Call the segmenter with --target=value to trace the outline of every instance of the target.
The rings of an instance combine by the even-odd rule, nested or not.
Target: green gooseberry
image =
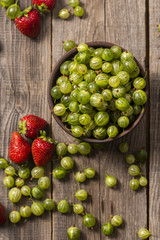
[[[141,90],[145,88],[146,84],[146,82],[144,78],[140,77],[139,77],[135,79],[134,79],[133,83],[133,87],[139,90],[140,89]]]
[[[108,62],[104,62],[106,63],[103,63],[102,67],[102,71],[105,73],[110,73],[112,70],[112,64]]]
[[[86,155],[90,153],[91,151],[91,145],[89,143],[85,142],[81,142],[78,146],[78,152],[83,155]]]
[[[146,150],[145,149],[141,149],[139,150],[135,153],[135,157],[138,162],[141,163],[145,162],[148,158],[148,154]]]
[[[80,204],[73,204],[73,209],[74,213],[78,214],[82,214],[84,211],[84,207]]]
[[[130,78],[129,74],[128,73],[124,71],[120,71],[117,75],[117,76],[120,80],[120,84],[123,85],[125,85],[129,82]]]
[[[76,181],[81,183],[85,181],[86,180],[86,176],[84,172],[77,172],[74,177],[75,177]]]
[[[133,59],[133,57],[132,53],[128,52],[129,51],[125,51],[121,54],[120,59],[122,63],[125,61],[129,61],[127,60]]]
[[[69,13],[68,9],[61,9],[59,12],[58,17],[60,17],[60,18],[65,20],[69,18],[70,17],[70,13]]]
[[[95,120],[91,120],[89,124],[85,126],[87,130],[93,130],[96,126],[95,122],[93,121]]]
[[[109,121],[109,114],[106,112],[97,112],[94,117],[95,124],[98,126],[102,127],[107,125]]]
[[[84,170],[86,177],[90,179],[93,178],[94,178],[95,174],[95,170],[92,168],[88,168]]]
[[[117,185],[117,180],[114,176],[110,175],[107,174],[105,181],[106,185],[111,188],[115,187],[116,183]]]
[[[60,88],[61,93],[66,94],[67,94],[71,93],[72,89],[72,86],[70,82],[68,81],[63,81],[65,82],[61,83]]]
[[[15,182],[13,177],[11,176],[6,176],[3,180],[3,182],[4,186],[8,188],[12,188],[13,187]]]
[[[31,216],[32,212],[30,207],[28,206],[22,206],[20,209],[20,215],[24,218],[29,218]]]
[[[18,174],[20,178],[24,179],[28,179],[30,176],[30,171],[29,167],[25,166],[23,166],[19,168]]]
[[[7,10],[7,16],[11,19],[13,20],[20,14],[21,10],[17,3],[17,2],[14,4],[9,6]]]
[[[64,81],[68,81],[68,77],[66,76],[61,76],[57,79],[56,83],[59,87]],[[71,63],[70,62],[70,64],[71,64]]]
[[[80,236],[80,231],[77,227],[73,226],[74,227],[70,227],[67,231],[67,235],[70,240],[79,240]]]
[[[0,0],[0,4],[2,5],[3,9],[4,7],[7,8],[14,3],[14,0]]]
[[[78,52],[84,52],[88,50],[88,45],[84,43],[82,43],[78,45],[77,48]]]
[[[66,175],[66,170],[65,169],[61,167],[56,167],[58,168],[53,169],[53,173],[52,171],[54,178],[59,180],[64,178]]]
[[[76,54],[74,58],[74,60],[80,64],[84,64],[87,65],[89,63],[90,59],[90,57],[87,52],[80,52]],[[82,76],[83,78],[83,75]]]
[[[124,96],[126,92],[125,87],[123,86],[119,86],[115,88],[112,88],[112,93],[115,98],[119,98]]]
[[[109,84],[109,75],[108,75],[105,73],[101,73],[97,75],[95,79],[96,84],[102,88],[106,88]]]
[[[21,188],[21,192],[23,196],[30,196],[31,198],[31,188],[29,186],[25,185]]]
[[[83,136],[86,138],[90,138],[92,135],[92,131],[88,129],[84,126],[83,131]]]
[[[60,71],[62,75],[69,76],[69,74],[68,67],[71,62],[72,61],[65,61],[65,63],[64,61],[60,67]]]
[[[79,17],[82,17],[84,14],[84,9],[80,6],[78,6],[74,8],[74,14]]]
[[[118,59],[120,57],[122,53],[122,49],[118,46],[115,45],[110,48],[110,49],[113,55],[113,59]]]
[[[21,219],[21,216],[19,212],[17,211],[13,211],[9,214],[9,218],[10,222],[14,223],[14,224],[18,223]]]
[[[102,67],[102,59],[99,57],[92,57],[89,64],[91,68],[91,69],[98,70]]]
[[[78,152],[78,148],[77,144],[69,144],[68,147],[68,152],[71,154],[76,154]]]
[[[110,222],[107,223],[103,225],[102,224],[102,229],[101,230],[104,235],[108,236],[112,235],[113,231],[114,231],[114,227],[112,226]]]
[[[127,72],[129,74],[133,73],[135,70],[137,65],[135,61],[131,58],[131,59],[128,60],[123,62],[123,71]]]
[[[61,94],[60,87],[58,86],[54,86],[51,90],[51,95],[53,98],[54,99],[60,99],[62,96],[62,92]]]
[[[118,98],[115,102],[115,106],[118,110],[122,111],[126,111],[130,106],[129,102],[124,98],[122,97],[120,98]]]
[[[68,115],[67,120],[68,123],[73,126],[77,126],[80,125],[79,120],[80,114],[78,113],[72,113]]]
[[[115,76],[113,76],[109,78],[109,85],[114,88],[118,87],[120,85],[120,81],[119,77]]]
[[[137,77],[138,77],[138,76],[140,72],[140,67],[139,69],[138,64],[135,69],[131,74],[130,72],[130,77],[133,79]]]
[[[18,187],[22,187],[24,184],[24,180],[21,178],[17,178],[15,182],[15,185]]]
[[[109,138],[113,138],[117,136],[118,132],[118,128],[116,126],[112,125],[108,127],[107,130],[107,134]]]
[[[101,105],[102,105],[104,101],[103,97],[100,93],[96,93],[92,95],[91,94],[90,100],[90,104],[94,107],[99,108],[97,107],[101,107]]]
[[[122,225],[123,221],[122,217],[118,215],[114,215],[111,219],[111,223],[114,227],[118,227]]]
[[[69,5],[74,8],[78,6],[79,4],[79,0],[69,0]]]
[[[129,116],[133,115],[134,111],[133,112],[133,107],[131,106],[124,112],[122,112],[123,115],[129,117]]]
[[[89,114],[82,114],[81,116],[80,114],[79,121],[81,125],[87,125],[91,122],[91,118]]]
[[[103,48],[101,47],[102,48],[98,48],[94,50],[93,55],[93,56],[97,57],[101,57],[102,51],[103,53]]]
[[[128,169],[128,171],[129,175],[133,176],[137,176],[141,174],[140,169],[137,165],[131,165]]]
[[[38,184],[39,188],[47,190],[45,189],[48,189],[50,186],[50,178],[48,176],[44,176],[38,179]]]
[[[140,185],[138,180],[136,179],[132,179],[130,182],[130,188],[134,191],[135,191],[139,188],[139,184]]]
[[[107,61],[111,61],[113,58],[113,54],[111,50],[107,48],[103,49],[101,56],[103,60]]]
[[[84,76],[84,80],[88,83],[93,82],[95,79],[96,75],[95,71],[91,70],[93,69],[88,69],[86,74]]]
[[[20,190],[17,188],[15,187],[10,190],[8,195],[10,200],[12,203],[16,203],[19,202],[22,196],[22,194]]]
[[[145,104],[147,100],[147,96],[145,92],[142,90],[136,90],[133,94],[132,98],[133,96],[133,102],[137,105],[144,105]]]
[[[66,40],[63,45],[64,50],[67,51],[67,52],[76,47],[76,43],[72,40]],[[72,0],[71,0],[69,1],[74,1]],[[80,0],[78,0],[78,1],[79,1]],[[69,4],[70,4],[70,3],[69,2]]]
[[[150,231],[145,228],[141,228],[138,232],[138,235],[140,239],[148,239],[151,235],[151,233],[149,232]]]
[[[115,76],[116,75],[121,71],[123,70],[123,64],[118,60],[114,60],[110,63],[112,64],[112,69],[111,74]]]
[[[83,128],[80,126],[74,126],[71,130],[74,137],[78,138],[82,136],[83,132]]]
[[[86,191],[87,190],[80,189],[82,190],[78,190],[75,194],[74,196],[79,200],[81,201],[85,201],[87,199],[88,195]]]
[[[8,176],[12,176],[17,175],[14,167],[10,166],[6,167],[4,171]]]
[[[89,47],[87,51],[87,52],[91,58],[92,55],[93,57],[94,50],[96,50],[92,47]]]
[[[80,108],[81,113],[85,114],[89,114],[93,111],[93,107],[88,103],[86,104],[80,104],[79,108]]]
[[[74,72],[77,72],[78,63],[73,61],[74,62],[72,62],[68,65],[68,69],[70,73],[70,74]],[[68,78],[67,79],[68,81]]]
[[[110,101],[112,98],[113,97],[112,94],[111,90],[107,89],[104,89],[101,94],[102,94],[102,95],[104,99],[104,101]]]
[[[42,167],[37,166],[35,167],[31,170],[31,174],[32,178],[36,178],[37,179],[43,176],[44,172],[44,168]]]
[[[61,104],[63,104],[67,109],[71,101],[71,99],[70,95],[63,95],[60,100]]]
[[[61,160],[61,166],[66,170],[72,170],[74,166],[74,162],[72,158],[67,156],[65,158],[64,156]]]
[[[44,208],[42,203],[38,202],[33,202],[33,204],[31,206],[31,210],[33,214],[33,215],[37,216],[41,216],[44,212]]]
[[[141,186],[143,187],[147,186],[148,182],[147,178],[142,176],[141,177],[139,180],[140,187]]]
[[[68,200],[62,200],[57,204],[57,208],[59,212],[63,213],[67,213],[69,210],[70,206],[68,202],[66,201]]]
[[[87,90],[88,84],[86,81],[82,81],[82,82],[78,84],[79,91],[80,90]]]
[[[123,142],[119,144],[119,151],[122,153],[127,153],[129,149],[129,144],[127,142]]]
[[[59,103],[55,105],[53,109],[55,115],[57,116],[61,116],[65,114],[66,110],[65,106],[63,104]]]
[[[129,93],[125,93],[123,96],[123,98],[125,98],[130,104],[132,101],[132,97]]]
[[[44,209],[48,211],[52,211],[56,206],[56,204],[54,200],[50,199],[48,199],[48,198],[44,200],[43,205]]]
[[[37,199],[38,199],[42,198],[44,194],[43,190],[39,187],[33,187],[32,190],[32,196]]]
[[[95,217],[91,214],[86,214],[83,218],[83,223],[85,227],[89,228],[93,228],[95,226],[96,222],[96,221]]]
[[[132,164],[135,163],[135,159],[136,160],[134,155],[132,154],[130,154],[126,156],[126,161],[128,164]]]
[[[119,117],[117,122],[119,126],[119,127],[123,128],[123,129],[128,127],[129,125],[129,118],[125,116],[121,116],[120,119]]]
[[[140,105],[134,105],[133,108],[133,114],[138,115],[141,113],[142,109]]]
[[[131,82],[128,82],[128,83],[124,85],[125,89],[125,91],[130,93],[131,95],[131,91],[134,92],[134,90],[130,88],[133,86],[131,86]]]
[[[56,146],[56,152],[59,158],[60,157],[65,156],[67,152],[67,147],[65,143],[58,143]]]
[[[78,93],[81,91],[78,89],[76,89],[72,91],[70,95],[71,102],[72,101],[78,101]]]
[[[8,167],[9,165],[7,161],[3,158],[0,158],[0,169],[4,169]]]

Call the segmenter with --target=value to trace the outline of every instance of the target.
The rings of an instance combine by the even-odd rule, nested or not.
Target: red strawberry
[[[39,135],[40,131],[41,130],[42,130],[46,127],[47,123],[45,120],[37,116],[33,115],[29,115],[25,116],[20,120],[18,125],[19,131],[19,133],[24,135],[28,138],[34,139]]]
[[[16,27],[25,35],[31,38],[34,38],[38,36],[40,32],[41,26],[41,21],[40,16],[38,11],[34,9],[33,10],[31,6],[30,7],[26,9],[22,12],[20,14],[17,18],[16,16],[15,23]]]
[[[4,225],[6,222],[6,217],[4,208],[0,202],[0,225]]]
[[[22,137],[18,132],[13,132],[12,137],[10,142],[9,151],[9,156],[10,160],[11,160],[16,163],[19,164],[25,162],[28,158],[30,154],[31,150],[31,147],[29,143],[23,138]]]
[[[41,131],[41,136],[33,141],[32,148],[32,153],[33,159],[36,165],[38,166],[42,166],[47,164],[50,160],[55,150],[55,141],[49,137],[46,137],[46,134],[44,130],[42,133]]]
[[[56,0],[32,0],[32,4],[36,6],[37,7],[39,11],[46,12],[48,11],[46,10],[50,10],[50,11],[54,9],[56,4]]]

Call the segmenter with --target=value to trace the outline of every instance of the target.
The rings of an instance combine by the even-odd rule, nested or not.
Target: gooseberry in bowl
[[[48,100],[52,115],[63,130],[64,129],[69,134],[86,142],[95,143],[101,143],[110,142],[120,138],[133,130],[138,124],[142,118],[145,112],[148,92],[148,83],[146,78],[145,80],[145,73],[141,65],[133,55],[125,49],[112,43],[102,42],[92,42],[88,43],[82,43],[71,49],[63,56],[59,60],[56,64],[50,78],[48,86]],[[93,126],[89,130],[88,126]]]

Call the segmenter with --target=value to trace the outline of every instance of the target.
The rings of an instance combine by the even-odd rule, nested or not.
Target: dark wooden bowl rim
[[[62,129],[73,137],[74,137],[71,132],[72,131],[67,130],[64,124],[59,117],[55,115],[53,111],[52,112],[54,105],[53,100],[50,93],[51,89],[55,84],[57,79],[60,75],[60,73],[59,69],[62,63],[67,60],[72,59],[77,52],[77,49],[75,48],[66,53],[59,59],[55,65],[54,69],[51,74],[48,84],[48,91],[47,93],[48,97],[48,101],[51,112],[56,121]],[[116,136],[118,137],[112,138],[108,138],[101,140],[100,140],[93,138],[89,138],[81,137],[80,139],[87,142],[94,143],[104,143],[114,141],[122,137],[123,137],[132,131],[139,123],[144,115],[144,113],[146,109],[146,104],[145,104],[140,114],[134,123],[129,127],[121,133]],[[90,42],[86,44],[90,47],[96,47],[96,48],[100,47],[109,48],[116,44],[105,42],[98,41],[96,42]],[[145,73],[141,65],[136,58],[134,58],[140,69],[140,76],[144,78],[145,77]],[[145,90],[147,95],[148,95],[148,81],[145,82],[147,82]],[[121,47],[121,48],[123,51],[127,51],[127,50]]]

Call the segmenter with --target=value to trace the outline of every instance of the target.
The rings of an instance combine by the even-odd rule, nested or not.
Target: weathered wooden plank
[[[52,45],[53,63],[53,68],[56,61],[61,57],[64,52],[62,49],[62,43],[60,42],[70,39],[74,40],[77,44],[83,42],[87,42],[95,40],[104,40],[104,0],[99,5],[99,1],[92,0],[90,1],[80,1],[83,3],[86,13],[84,18],[80,19],[76,17],[66,21],[61,20],[54,17],[52,21],[53,29],[52,39],[53,39]],[[80,187],[85,189],[92,195],[91,200],[83,204],[86,207],[87,211],[95,215],[98,220],[100,219],[99,198],[98,199],[99,187],[99,181],[90,181],[86,184],[83,184],[79,187],[77,183],[76,183],[72,174],[70,174],[69,178],[67,178],[62,182],[53,179],[53,197],[57,202],[63,199],[67,196],[69,201],[78,203],[78,200],[74,200],[74,194]],[[99,227],[99,223],[96,231],[90,231],[83,226],[82,225],[82,217],[76,215],[72,212],[71,214],[63,215],[56,213],[53,214],[53,239],[58,240],[66,239],[66,232],[68,228],[74,224],[82,230],[82,234],[81,239],[86,240],[84,239],[100,240]],[[99,171],[99,159],[94,157],[92,154],[88,157],[83,157],[79,156],[73,157],[76,163],[76,171],[79,171],[85,168],[89,167],[93,167],[98,173]],[[59,127],[53,119],[52,126],[52,131],[56,139],[60,141],[68,143],[72,143],[74,140],[65,133]],[[58,15],[58,11],[69,1],[61,2],[57,3],[56,12]],[[98,177],[99,180],[99,173]]]
[[[160,74],[159,45],[160,35],[157,31],[157,26],[160,22],[160,14],[159,16],[160,8],[160,1],[150,0],[149,3],[149,25],[150,33],[149,44],[150,50],[149,48],[150,60],[149,64],[150,74],[150,100],[151,98],[150,105],[150,166],[149,170],[150,181],[149,204],[149,227],[152,234],[153,234],[152,239],[154,240],[158,240],[160,235],[159,207],[160,205],[160,191],[159,187],[160,177],[160,165],[159,161],[160,151],[159,153],[160,145],[160,139],[159,135],[160,129],[159,125],[160,119],[159,111],[160,107],[160,97],[159,99],[160,86],[159,82]]]
[[[112,239],[137,239],[136,233],[140,227],[147,225],[147,198],[145,189],[136,193],[132,192],[129,186],[129,182],[131,179],[127,172],[127,167],[125,163],[124,156],[118,152],[118,144],[124,140],[127,140],[130,144],[130,152],[133,153],[141,147],[145,146],[147,133],[146,132],[146,115],[143,120],[135,130],[131,134],[112,144],[107,144],[107,150],[99,155],[100,161],[100,193],[101,225],[108,221],[110,214],[119,214],[124,218],[125,224],[124,228],[115,232]],[[105,40],[119,45],[132,52],[135,57],[139,60],[141,64],[145,67],[145,59],[146,55],[145,50],[146,41],[145,36],[145,1],[132,1],[124,0],[122,1],[106,1],[105,12],[106,19],[105,22]],[[105,170],[110,174],[116,176],[119,182],[117,190],[110,189],[105,186]],[[105,236],[101,235],[101,239],[105,239]],[[142,170],[145,172],[145,165]]]
[[[23,116],[27,114],[34,114],[43,117],[50,122],[50,115],[47,106],[47,82],[51,69],[51,30],[50,26],[52,17],[48,16],[43,21],[41,34],[36,40],[32,40],[22,35],[15,27],[13,21],[11,22],[6,16],[5,10],[0,7],[0,20],[1,24],[0,49],[0,94],[0,118],[1,122],[0,127],[1,140],[0,151],[0,155],[8,159],[8,148],[12,132],[17,130],[17,121]],[[44,239],[51,239],[51,217],[47,213],[41,218],[34,217],[26,223],[17,224],[16,227],[8,222],[6,226],[0,230],[0,240],[19,239],[33,239],[37,240]],[[0,200],[4,205],[7,211],[7,214],[14,209],[19,209],[23,201],[16,205],[12,205],[8,199],[8,192],[3,185],[2,181],[3,181],[4,174],[1,170],[0,177]],[[29,1],[24,1],[20,3],[22,7],[27,7]],[[31,205],[31,201],[28,201],[24,203]],[[48,197],[51,195],[48,192]],[[48,171],[46,167],[46,172]]]

